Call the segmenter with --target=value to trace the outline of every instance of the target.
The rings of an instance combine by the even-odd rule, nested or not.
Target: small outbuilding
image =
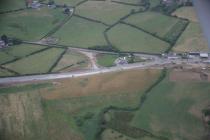
[[[209,56],[209,54],[207,53],[200,53],[200,58],[202,58],[207,59]]]

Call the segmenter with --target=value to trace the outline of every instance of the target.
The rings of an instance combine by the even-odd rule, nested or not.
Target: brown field
[[[137,92],[144,91],[147,86],[157,79],[153,77],[158,77],[161,71],[157,70],[135,70],[133,71],[119,72],[108,74],[103,74],[85,77],[79,78],[75,78],[63,80],[58,80],[55,85],[53,89],[49,91],[45,89],[42,92],[42,96],[47,99],[57,99],[69,97],[87,96],[94,95],[102,95],[122,93],[133,93]],[[131,83],[133,84],[128,84]]]
[[[209,73],[205,73],[199,72],[188,70],[189,71],[177,70],[172,70],[172,72],[170,72],[169,79],[170,81],[177,82],[201,82],[210,81],[210,75]],[[206,79],[204,75],[205,74],[207,75]]]

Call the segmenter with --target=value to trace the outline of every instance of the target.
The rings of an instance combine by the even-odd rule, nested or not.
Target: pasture
[[[178,17],[187,19],[191,21],[192,22],[198,22],[198,20],[195,9],[194,7],[182,7],[176,10],[176,11],[172,13],[173,16],[177,16]]]
[[[15,59],[15,57],[13,56],[11,56],[6,53],[2,51],[0,51],[0,64],[2,64],[10,61]]]
[[[1,14],[0,17],[1,22],[0,23],[0,29],[2,34],[6,34],[7,36],[24,40],[32,41],[41,39],[44,36],[50,31],[58,25],[65,17],[61,10],[57,9],[50,10],[47,8],[41,8],[40,10],[32,9],[30,9],[13,13]]]
[[[170,139],[200,139],[206,135],[205,130],[202,119],[202,110],[208,106],[210,97],[209,92],[210,88],[209,83],[205,82],[195,82],[191,81],[185,82],[175,82],[170,81],[168,75],[163,81],[150,92],[141,110],[137,111],[131,123],[132,126],[143,129],[155,134],[168,137]]]
[[[167,41],[172,39],[169,38],[176,38],[180,32],[183,32],[177,29],[181,28],[182,29],[185,24],[181,24],[177,25],[178,23],[183,22],[185,22],[180,19],[164,15],[160,13],[154,12],[145,12],[141,13],[135,14],[125,19],[125,22],[132,24],[154,35],[166,40]],[[175,30],[178,30],[177,34],[176,32],[174,33]]]
[[[62,57],[56,66],[53,68],[53,72],[62,72],[73,71],[79,69],[83,69],[87,67],[89,62],[88,58],[82,54],[74,51],[67,50],[67,51]]]
[[[3,12],[13,10],[17,10],[22,8],[26,8],[25,1],[26,0],[14,0],[16,1],[12,0],[1,0],[0,3],[0,13]]]
[[[104,1],[88,1],[84,3],[76,8],[76,14],[89,18],[104,22],[105,23],[110,25],[115,23],[121,19],[119,18],[121,18],[127,15],[132,11],[130,10],[138,10],[142,7],[138,6],[133,6],[121,4],[115,3],[108,0]]]
[[[6,70],[0,68],[0,77],[13,76],[14,74]]]
[[[97,62],[100,66],[106,67],[110,67],[114,65],[114,61],[118,58],[118,55],[104,54],[98,54],[97,56],[96,54]]]
[[[55,0],[55,3],[60,5],[64,5],[65,4],[69,6],[75,6],[81,2],[85,0]]]
[[[56,32],[53,36],[59,39],[59,44],[70,46],[74,46],[78,47],[85,48],[96,46],[106,46],[107,44],[105,39],[103,35],[103,32],[106,28],[106,26],[100,23],[96,23],[82,18],[76,17],[72,17],[70,21],[64,25],[61,29]]]
[[[34,53],[41,50],[47,48],[44,46],[34,45],[22,44],[21,45],[17,45],[6,48],[5,47],[2,51],[11,56],[13,56],[17,58],[25,57],[26,56],[32,54],[30,53]]]
[[[198,23],[192,23],[194,22],[190,23],[186,29],[180,37],[174,47],[173,50],[177,52],[191,52],[204,51],[208,51],[208,45],[207,41],[204,36],[200,26]]]
[[[54,64],[60,56],[64,51],[64,49],[56,48],[50,48],[50,49],[43,51],[39,53],[34,54],[27,57],[25,57],[14,62],[4,65],[4,67],[11,69],[19,73],[24,75],[25,74],[34,74],[45,73],[49,72],[49,71]]]
[[[113,46],[117,47],[120,51],[140,52],[153,53],[161,53],[168,49],[169,45],[169,44],[152,36],[152,35],[146,33],[142,31],[124,24],[118,24],[110,30],[108,32],[108,37]]]

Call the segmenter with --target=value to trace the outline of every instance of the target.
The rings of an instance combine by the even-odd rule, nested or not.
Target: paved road
[[[92,70],[83,71],[75,72],[64,73],[52,74],[48,74],[38,75],[28,76],[12,77],[4,78],[0,78],[0,84],[18,83],[22,82],[37,81],[51,80],[55,79],[59,79],[75,77],[80,77],[84,76],[93,75],[97,74],[114,72],[119,71],[135,69],[145,69],[153,67],[155,68],[154,66],[158,66],[156,68],[160,68],[168,64],[170,64],[175,63],[180,64],[184,62],[189,63],[195,63],[195,60],[188,60],[190,61],[179,59],[175,60],[161,59],[155,59],[155,60],[148,62],[140,63],[128,64],[120,66],[117,66],[109,68],[103,68]]]

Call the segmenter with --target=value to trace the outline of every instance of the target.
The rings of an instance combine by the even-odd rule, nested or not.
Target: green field
[[[23,45],[18,45],[3,49],[3,52],[7,53],[8,55],[13,56],[18,58],[22,57],[26,57],[25,56],[30,54],[41,50],[47,48],[44,46],[35,45],[21,44]]]
[[[141,4],[142,0],[114,0],[112,1],[122,2],[130,4],[134,4],[138,5]]]
[[[67,51],[60,60],[58,64],[54,67],[53,72],[64,71],[70,71],[80,69],[82,69],[88,66],[88,61],[89,61],[87,57],[80,53],[72,51]]]
[[[45,48],[47,47],[42,46],[28,45],[22,44],[24,45],[20,45],[12,46],[7,48],[1,49],[0,54],[0,64],[2,64],[15,59],[18,58],[25,57],[25,56],[40,50]]]
[[[114,61],[118,58],[118,55],[104,54],[99,54],[95,57],[97,57],[97,62],[100,66],[109,67],[113,66],[114,65]]]
[[[65,16],[62,12],[62,11],[58,9],[53,9],[43,8],[39,10],[31,9],[18,12],[5,14],[0,15],[0,29],[2,34],[6,34],[8,37],[12,37],[21,39],[26,40],[39,40],[55,27],[63,20]]]
[[[47,73],[57,60],[60,56],[63,53],[64,49],[55,48],[51,48],[51,49],[46,50],[42,52],[32,55],[29,56],[21,59],[12,63],[10,63],[3,66],[6,67],[15,71],[21,74],[32,74],[37,73],[35,74],[42,73]]]
[[[55,0],[55,3],[58,4],[62,5],[65,4],[69,6],[75,6],[79,3],[83,1],[84,0]]]
[[[58,38],[59,38],[59,44],[71,46],[75,46],[83,48],[86,48],[96,46],[106,46],[107,44],[103,35],[103,32],[106,28],[107,27],[102,24],[93,22],[80,18],[76,17],[72,17],[70,21],[66,24],[52,36]]]
[[[0,64],[2,64],[15,59],[15,57],[13,56],[11,56],[6,53],[2,51],[0,51]]]
[[[135,25],[150,33],[162,38],[167,38],[166,35],[168,36],[172,35],[171,32],[171,31],[173,28],[177,28],[176,25],[177,23],[181,21],[181,20],[176,18],[167,16],[159,13],[153,12],[142,12],[144,13],[139,13],[131,16],[126,19],[125,22]],[[181,24],[180,26],[182,26]]]
[[[142,52],[153,53],[161,53],[168,49],[169,45],[169,44],[152,36],[137,29],[136,29],[124,24],[119,24],[107,32],[109,39],[113,46],[117,47],[120,51]]]
[[[0,12],[8,11],[11,10],[15,10],[23,8],[26,8],[25,1],[26,0],[1,0],[0,3]]]
[[[210,88],[209,83],[205,82],[181,82],[183,81],[172,82],[166,77],[161,83],[150,92],[141,110],[137,111],[133,120],[131,124],[137,128],[141,128],[156,134],[168,137],[170,139],[188,139],[199,140],[206,135],[204,125],[202,119],[202,110],[208,105],[210,97],[209,92]]]
[[[194,22],[190,23],[186,29],[180,37],[174,47],[173,50],[177,52],[187,52],[208,51],[208,45],[207,41],[203,35],[203,33],[199,24],[197,23],[192,23]]]
[[[11,76],[15,75],[14,74],[6,70],[0,68],[0,77]]]
[[[114,3],[107,0],[105,1],[88,1],[76,8],[76,14],[100,21],[101,21],[108,24],[112,24],[116,22],[126,15],[130,13],[132,9],[137,10],[141,9],[140,8],[139,6],[132,6],[120,4]]]

